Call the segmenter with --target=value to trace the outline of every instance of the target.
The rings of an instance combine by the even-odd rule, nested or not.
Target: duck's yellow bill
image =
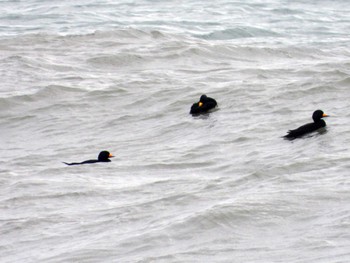
[[[322,117],[329,117],[329,115],[325,114],[323,114]]]
[[[114,157],[110,152],[109,157],[109,158]]]
[[[204,104],[201,102],[197,103],[199,104],[199,108],[200,107]]]

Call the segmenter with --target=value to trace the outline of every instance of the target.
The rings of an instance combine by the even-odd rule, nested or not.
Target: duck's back
[[[323,120],[319,120],[321,121],[306,124],[296,129],[288,131],[288,134],[283,137],[288,138],[295,138],[300,137],[304,135],[315,131],[321,128],[326,126],[326,124]]]

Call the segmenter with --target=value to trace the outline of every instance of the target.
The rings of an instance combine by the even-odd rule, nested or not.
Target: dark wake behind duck
[[[98,156],[98,159],[88,160],[78,163],[69,163],[63,162],[64,164],[69,165],[75,165],[88,164],[102,162],[110,162],[112,161],[108,158],[115,157],[107,151],[101,151]]]
[[[309,123],[299,127],[299,128],[293,130],[289,130],[287,133],[289,133],[283,137],[285,138],[290,139],[295,139],[303,136],[304,135],[315,131],[326,126],[326,122],[321,118],[328,117],[322,110],[317,110],[313,113],[312,117],[314,122],[313,123]]]

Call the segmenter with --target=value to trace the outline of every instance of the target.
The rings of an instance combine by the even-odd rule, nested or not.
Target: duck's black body
[[[321,119],[324,117],[328,117],[328,115],[324,114],[323,111],[319,110],[316,110],[313,114],[312,118],[313,118],[314,121],[315,122],[306,124],[298,128],[293,130],[289,130],[287,135],[284,136],[284,138],[291,139],[295,139],[307,134],[315,131],[326,126],[326,122],[323,120]]]
[[[97,160],[95,159],[91,160],[87,160],[79,163],[70,163],[62,162],[65,163],[67,165],[75,165],[88,164],[102,162],[111,162],[110,158],[114,156],[107,151],[101,151],[99,155]]]
[[[217,106],[217,103],[215,99],[208,97],[207,96],[203,94],[200,98],[199,102],[193,104],[190,111],[190,114],[196,115],[197,114],[206,113]]]

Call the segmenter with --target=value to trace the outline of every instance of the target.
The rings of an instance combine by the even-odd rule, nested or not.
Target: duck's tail
[[[61,162],[67,165],[78,165],[82,163],[73,163]]]

